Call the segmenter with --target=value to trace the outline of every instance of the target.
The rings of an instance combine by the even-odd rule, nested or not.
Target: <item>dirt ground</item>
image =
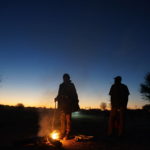
[[[29,139],[37,136],[40,129],[40,123],[41,118],[46,116],[51,117],[53,113],[46,110],[44,110],[44,114],[42,111],[42,116],[37,110],[32,108],[28,109],[4,108],[0,108],[0,148],[5,150],[9,149],[22,150],[61,150],[59,149],[68,150],[126,150],[149,150],[150,146],[150,141],[149,143],[150,135],[150,113],[141,111],[128,111],[126,118],[126,132],[125,136],[121,138],[115,137],[108,137],[106,133],[107,131],[107,127],[109,112],[91,111],[82,111],[78,113],[73,113],[72,133],[72,138],[68,140],[61,140],[63,146],[60,148],[44,144],[38,145],[30,145],[26,146],[22,145],[18,147],[14,144],[24,141],[24,139]],[[73,137],[81,134],[84,135],[93,136],[94,138],[88,141],[76,141]],[[59,125],[58,119],[55,123],[56,126],[60,126]],[[60,114],[57,114],[56,118],[58,118]],[[51,123],[51,119],[49,120]],[[46,129],[46,125],[45,128],[44,130]],[[46,120],[45,123],[46,124]]]

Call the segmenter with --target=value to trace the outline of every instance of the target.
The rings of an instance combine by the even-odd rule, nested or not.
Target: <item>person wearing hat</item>
[[[108,135],[111,136],[116,131],[118,136],[122,136],[124,132],[125,116],[125,112],[127,108],[128,98],[129,94],[130,94],[127,86],[126,85],[121,83],[122,77],[120,76],[118,76],[114,78],[114,84],[111,86],[109,94],[111,98],[110,97],[111,105],[111,109],[109,118],[108,131]]]
[[[63,83],[60,84],[57,97],[55,99],[58,103],[58,110],[60,110],[61,133],[61,138],[68,139],[71,131],[71,116],[72,112],[78,111],[79,109],[78,101],[79,103],[78,97],[75,86],[70,79],[70,75],[66,73],[63,76]]]

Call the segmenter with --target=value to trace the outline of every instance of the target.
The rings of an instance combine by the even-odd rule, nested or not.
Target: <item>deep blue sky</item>
[[[80,101],[81,107],[98,107],[102,101],[109,103],[109,90],[115,76],[121,74],[124,83],[128,86],[131,94],[130,97],[129,107],[141,106],[146,103],[142,98],[139,92],[139,86],[144,80],[145,74],[150,71],[150,35],[150,11],[149,7],[150,2],[145,0],[138,1],[128,0],[117,1],[83,0],[45,0],[37,1],[29,0],[10,1],[5,0],[0,2],[0,74],[2,81],[0,84],[0,103],[7,104],[15,104],[20,102],[26,105],[41,105],[52,106],[54,97],[57,95],[59,85],[62,81],[62,75],[66,72],[70,74],[72,80],[76,86]]]

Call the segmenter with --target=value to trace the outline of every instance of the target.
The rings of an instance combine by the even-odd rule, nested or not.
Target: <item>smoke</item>
[[[59,125],[60,125],[59,122],[59,118],[58,120],[59,116],[57,115],[59,115],[55,109],[40,109],[39,112],[39,127],[38,136],[46,136],[54,129],[58,129]],[[55,114],[54,112],[55,110]]]
[[[39,110],[39,127],[38,136],[45,136],[49,134],[51,129],[52,117],[51,113],[49,112],[51,111],[46,112],[48,111],[45,112],[44,110]]]

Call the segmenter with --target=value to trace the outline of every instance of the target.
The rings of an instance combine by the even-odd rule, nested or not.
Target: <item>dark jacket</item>
[[[79,108],[78,101],[79,103],[78,97],[75,86],[74,85],[71,81],[66,82],[68,83],[64,82],[62,84],[61,83],[59,87],[58,96],[57,95],[56,99],[58,102],[58,109],[66,113],[69,113],[79,110]]]
[[[111,106],[117,108],[123,107],[127,107],[128,99],[129,94],[130,94],[127,86],[121,83],[119,84],[113,84],[111,87],[109,94],[111,97]]]

